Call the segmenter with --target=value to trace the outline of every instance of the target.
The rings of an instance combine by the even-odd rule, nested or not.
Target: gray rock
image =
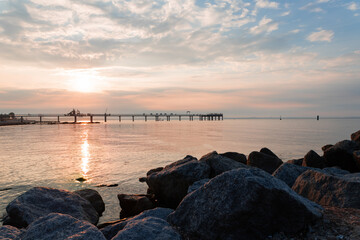
[[[360,130],[356,132],[351,134],[351,139],[352,141],[356,141],[356,142],[360,143]]]
[[[327,168],[321,169],[305,167],[287,163],[283,163],[272,175],[275,177],[283,181],[290,187],[292,187],[298,177],[304,172],[308,170],[312,170],[321,172],[332,175],[342,175],[347,174],[350,172],[344,170],[333,167],[331,168]]]
[[[231,159],[244,164],[246,165],[247,159],[245,155],[241,153],[233,152],[227,152],[220,154],[220,155]]]
[[[125,226],[123,230],[119,231],[117,235],[112,240],[142,240],[146,239],[163,240],[180,240],[182,239],[179,233],[174,230],[169,224],[168,222],[162,219],[153,217],[148,217],[138,221],[134,220],[130,222]]]
[[[137,194],[131,194],[133,195],[125,194],[118,194],[118,198],[120,203],[121,210],[120,215],[120,219],[130,217],[139,214],[145,210],[155,208],[155,204],[153,199],[152,199],[151,195]]]
[[[324,152],[328,149],[334,146],[335,145],[329,144],[325,145],[322,147],[322,149]]]
[[[200,179],[209,178],[210,171],[210,167],[205,163],[199,161],[195,158],[191,156],[187,156],[183,159],[166,166],[162,171],[154,172],[148,176],[146,181],[148,185],[150,190],[154,193],[159,202],[160,206],[164,206],[172,208],[176,208],[180,202],[187,193],[188,187]]]
[[[299,159],[294,159],[286,161],[286,163],[292,164],[300,166],[302,166],[303,160],[303,158]]]
[[[247,165],[259,168],[271,174],[283,163],[280,159],[271,155],[260,152],[258,152],[254,151],[249,154],[247,162]]]
[[[145,211],[138,215],[132,218],[130,218],[112,225],[107,226],[104,228],[99,230],[101,230],[101,231],[108,240],[112,239],[116,234],[124,228],[127,224],[128,223],[132,221],[140,221],[145,218],[152,217],[161,219],[166,220],[169,214],[173,212],[173,210],[168,208],[156,208],[149,210]]]
[[[360,182],[360,173],[353,173],[351,174],[347,174],[342,176],[341,178],[346,179],[344,180],[351,181]]]
[[[190,193],[196,190],[201,187],[211,179],[206,179],[208,178],[204,179],[194,182],[190,187],[189,185],[188,192],[189,193]]]
[[[11,240],[16,238],[23,232],[17,228],[16,228],[12,226],[7,225],[5,226],[0,227],[0,239],[5,240]]]
[[[152,174],[152,173],[159,172],[165,168],[162,167],[157,167],[159,168],[152,169],[148,171],[146,175],[148,176]]]
[[[248,168],[248,166],[239,162],[235,161],[231,159],[218,154],[216,151],[213,151],[201,157],[200,162],[203,162],[209,165],[211,169],[210,175],[210,179],[222,173],[233,169],[242,168]]]
[[[312,150],[310,150],[304,157],[304,159],[302,163],[302,166],[306,167],[310,167],[319,168],[321,169],[325,167],[325,160],[314,151]]]
[[[276,158],[280,158],[278,156],[269,149],[265,147],[266,148],[263,148],[259,151],[262,153],[272,156]]]
[[[300,175],[295,182],[292,189],[301,195],[313,201],[322,205],[334,206],[344,208],[360,208],[360,181],[351,180],[351,178],[347,179],[343,176],[334,176],[327,174],[311,170],[307,170],[307,171]]]
[[[80,220],[85,220],[91,223],[96,224],[99,218],[98,214],[89,201],[79,196],[78,194],[64,190],[60,190],[51,188],[39,187],[35,187],[24,193],[9,203],[6,209],[9,218],[9,222],[16,227],[26,227],[38,218],[42,217],[54,212],[68,214]]]
[[[26,232],[21,235],[21,240],[36,240],[41,239],[45,240],[58,239],[66,239],[89,240],[105,240],[104,235],[93,225],[86,221],[82,221],[72,217],[70,215],[57,213],[52,213],[44,217],[38,219],[29,225]]]
[[[343,140],[343,141],[337,143],[333,146],[329,148],[324,151],[324,157],[326,165],[330,167],[334,166],[338,166],[345,170],[352,172],[356,172],[360,171],[356,164],[356,160],[354,159],[353,152],[359,150],[360,150],[360,145],[356,142],[347,140]]]
[[[300,196],[290,189],[285,183],[258,169],[240,169],[242,168],[226,172],[214,178],[202,187],[186,196],[175,211],[168,216],[168,221],[180,231],[185,239],[264,239],[273,233],[282,231],[287,234],[291,234],[296,233],[302,230],[308,225],[322,216],[322,208],[318,205]]]
[[[308,170],[310,168],[300,166],[293,164],[287,163],[283,163],[272,175],[275,177],[283,181],[290,187],[292,187],[294,183],[298,176],[299,176],[304,172]]]
[[[98,213],[99,216],[102,216],[102,214],[105,210],[105,204],[101,196],[96,190],[90,189],[80,189],[82,190],[73,191],[90,202],[95,209]]]

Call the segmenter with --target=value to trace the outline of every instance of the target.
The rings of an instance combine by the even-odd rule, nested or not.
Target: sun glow
[[[89,170],[89,161],[90,155],[89,151],[88,136],[88,132],[86,131],[83,136],[83,142],[81,146],[81,150],[82,154],[81,163],[82,174],[85,179]]]
[[[68,85],[69,90],[74,91],[86,93],[93,92],[97,92],[101,91],[101,86],[104,79],[100,76],[99,76],[97,72],[93,70],[74,70],[70,71],[67,71],[63,74],[67,76],[68,76]]]
[[[82,92],[92,92],[96,91],[96,89],[94,81],[86,79],[80,79],[82,78],[73,80],[73,88],[75,91]]]

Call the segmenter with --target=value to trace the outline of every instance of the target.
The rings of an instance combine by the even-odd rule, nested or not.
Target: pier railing
[[[40,123],[44,122],[44,118],[55,118],[56,122],[60,123],[62,119],[71,117],[75,120],[73,122],[75,123],[79,121],[79,118],[84,118],[88,117],[90,123],[94,123],[94,117],[102,117],[105,123],[109,118],[113,118],[112,119],[116,118],[120,122],[125,119],[129,119],[133,121],[138,120],[136,119],[141,119],[145,121],[151,120],[158,121],[185,120],[194,121],[194,119],[201,121],[219,121],[224,119],[222,113],[205,113],[207,114],[196,113],[192,114],[188,113],[184,114],[172,113],[157,113],[153,114],[153,113],[147,114],[149,113],[137,114],[112,114],[108,113],[102,114],[95,114],[89,113],[85,114],[79,113],[81,114],[68,115],[70,114],[16,114],[16,118],[21,119],[19,120],[23,121],[28,118],[38,118]]]

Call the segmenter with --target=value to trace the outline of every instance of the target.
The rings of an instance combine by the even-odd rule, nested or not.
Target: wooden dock
[[[39,122],[42,123],[44,122],[44,118],[55,118],[57,123],[61,123],[62,119],[71,117],[74,119],[74,123],[78,123],[80,118],[88,118],[90,123],[94,123],[94,117],[101,117],[105,123],[110,118],[114,119],[114,118],[121,122],[122,120],[129,119],[133,121],[138,120],[144,120],[145,122],[149,120],[160,121],[167,121],[176,120],[180,121],[184,120],[195,121],[193,120],[206,121],[219,121],[224,119],[222,113],[213,113],[201,114],[197,113],[195,114],[185,113],[187,114],[160,113],[152,114],[154,113],[146,114],[147,113],[139,114],[112,114],[108,113],[104,114],[96,114],[88,113],[86,114],[81,113],[72,115],[66,114],[17,114],[16,118],[20,119],[20,121],[25,121],[24,119],[32,118],[39,119]]]

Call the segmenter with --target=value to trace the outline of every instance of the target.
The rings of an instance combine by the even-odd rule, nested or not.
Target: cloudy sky
[[[175,112],[224,112],[227,116],[256,117],[284,116],[360,116],[360,1],[326,0],[277,1],[263,0],[220,0],[216,1],[194,0],[46,0],[0,0],[0,112],[33,113],[65,113],[76,107],[83,112],[104,112],[106,108],[110,113]]]

